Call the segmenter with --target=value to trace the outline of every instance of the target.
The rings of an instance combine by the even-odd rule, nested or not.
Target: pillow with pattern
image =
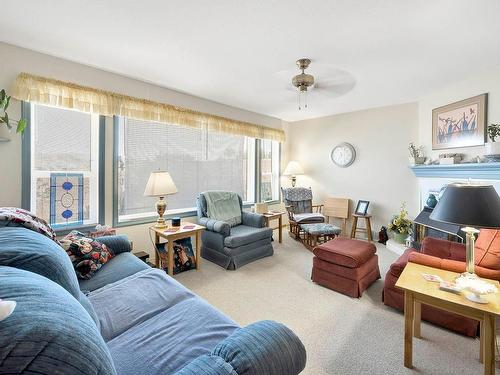
[[[113,252],[105,245],[93,239],[78,231],[72,231],[61,240],[60,243],[69,256],[78,277],[82,279],[89,279],[106,263],[114,256]]]

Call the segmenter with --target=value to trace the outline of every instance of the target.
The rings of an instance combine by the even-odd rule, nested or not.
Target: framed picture
[[[484,145],[485,141],[487,94],[483,94],[477,96],[434,109],[432,112],[432,149],[436,150],[461,147],[478,146]]]
[[[366,215],[368,210],[368,207],[370,202],[365,200],[359,200],[356,207],[355,212],[355,214],[362,215]]]

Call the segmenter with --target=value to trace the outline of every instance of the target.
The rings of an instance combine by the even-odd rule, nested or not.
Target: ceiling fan
[[[299,111],[308,107],[308,95],[312,94],[316,96],[330,97],[335,98],[345,94],[353,89],[355,85],[355,78],[349,73],[343,70],[337,68],[329,64],[314,63],[312,69],[315,75],[304,72],[311,64],[311,60],[307,58],[302,58],[296,61],[297,67],[301,70],[300,74],[294,75],[291,81],[292,85],[287,85],[287,89],[298,93],[298,103]],[[290,76],[290,70],[278,72],[278,75],[284,78],[286,75]]]

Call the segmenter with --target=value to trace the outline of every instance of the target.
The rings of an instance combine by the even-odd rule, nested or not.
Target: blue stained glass
[[[67,181],[62,184],[62,188],[67,191],[71,190],[73,188],[73,184],[69,181]]]
[[[73,216],[73,212],[72,211],[67,209],[68,210],[63,211],[61,215],[63,218],[68,219],[72,217]]]

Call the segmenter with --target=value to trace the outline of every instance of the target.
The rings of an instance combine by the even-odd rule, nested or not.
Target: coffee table
[[[482,296],[490,302],[486,304],[473,303],[464,297],[463,293],[456,294],[440,290],[439,283],[426,281],[421,274],[425,273],[439,276],[445,281],[453,282],[459,274],[457,273],[417,264],[409,262],[405,267],[395,286],[404,290],[405,296],[404,314],[405,318],[404,351],[404,367],[413,368],[412,353],[413,337],[421,338],[421,305],[424,304],[477,320],[481,323],[480,352],[480,359],[484,364],[484,374],[490,375],[495,374],[495,317],[500,315],[500,293]],[[493,284],[500,290],[500,285],[498,281],[482,279]]]
[[[160,266],[160,254],[158,254],[157,246],[162,238],[168,241],[166,246],[168,259],[167,271],[169,275],[173,275],[174,252],[173,247],[173,241],[194,236],[196,240],[195,254],[196,268],[199,271],[201,258],[200,254],[201,248],[201,232],[206,228],[203,226],[187,222],[182,222],[179,227],[175,227],[171,226],[163,228],[159,228],[154,226],[149,227],[150,232],[154,233],[155,238],[154,242],[155,246],[155,265],[158,269]]]

